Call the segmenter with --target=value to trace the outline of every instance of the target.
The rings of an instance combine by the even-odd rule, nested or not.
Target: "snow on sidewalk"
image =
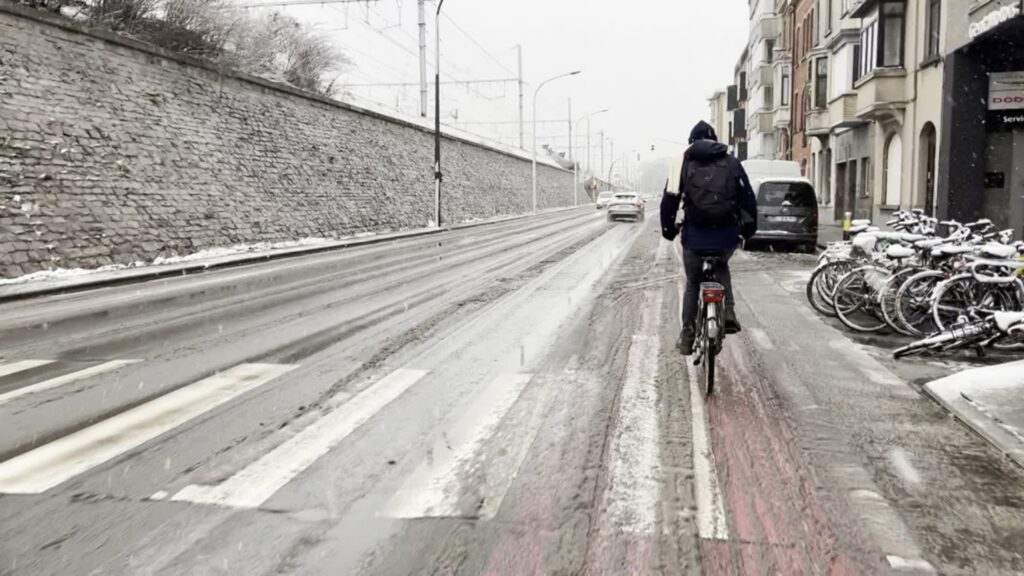
[[[1024,468],[1024,360],[992,366],[967,370],[931,382],[925,386],[926,391],[961,420]]]

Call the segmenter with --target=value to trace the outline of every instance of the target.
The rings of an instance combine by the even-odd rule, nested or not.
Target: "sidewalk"
[[[960,420],[973,429],[1019,465],[1024,467],[1024,360],[993,366],[968,370],[931,382],[924,387],[927,392]]]
[[[829,243],[843,240],[843,232],[841,222],[834,221],[833,207],[829,205],[827,206],[819,206],[819,215],[818,246],[824,250]]]

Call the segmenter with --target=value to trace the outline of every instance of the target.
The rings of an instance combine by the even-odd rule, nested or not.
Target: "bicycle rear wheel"
[[[881,312],[878,300],[879,292],[889,274],[886,270],[872,266],[866,266],[857,269],[844,276],[837,284],[833,298],[836,313],[842,323],[852,330],[866,333],[877,332],[885,328],[886,324]]]
[[[709,341],[708,347],[704,355],[704,373],[705,394],[707,398],[711,397],[714,391],[716,372],[716,360],[717,352]]]
[[[936,286],[946,278],[945,273],[938,271],[928,271],[918,273],[906,280],[896,294],[896,304],[897,314],[900,324],[915,336],[921,336],[935,333],[938,329],[933,319],[931,298]]]
[[[898,311],[898,302],[897,295],[899,290],[908,278],[921,271],[921,268],[904,268],[893,273],[886,281],[879,295],[880,308],[884,319],[890,328],[900,334],[911,336],[916,334],[903,325],[899,318]]]
[[[945,330],[958,322],[960,317],[987,316],[999,311],[1016,311],[1020,309],[1021,303],[1020,287],[1016,284],[985,284],[977,282],[971,274],[962,274],[937,285],[932,301],[932,310],[933,318],[939,330]]]
[[[836,284],[841,277],[853,270],[855,266],[852,261],[843,260],[830,262],[818,267],[813,273],[807,284],[806,293],[809,302],[816,311],[823,315],[832,317],[836,315],[832,301],[832,296]]]

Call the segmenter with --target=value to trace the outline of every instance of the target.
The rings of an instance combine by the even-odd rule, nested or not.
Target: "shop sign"
[[[989,97],[988,110],[1019,110],[1024,109],[1024,71],[995,73],[990,74]]]
[[[972,40],[1021,14],[1021,4],[1020,0],[1015,0],[1012,4],[1000,6],[992,10],[977,18],[971,20],[968,31],[969,36]]]

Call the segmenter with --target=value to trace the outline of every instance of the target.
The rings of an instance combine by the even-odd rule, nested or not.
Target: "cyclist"
[[[682,328],[677,346],[682,355],[692,355],[703,257],[712,256],[717,257],[716,278],[727,289],[724,314],[726,333],[733,334],[742,330],[736,316],[728,261],[740,243],[740,238],[750,239],[757,230],[757,202],[747,175],[740,162],[728,153],[727,147],[719,142],[712,126],[702,121],[692,129],[689,139],[690,146],[671,170],[661,203],[660,212],[663,237],[672,242],[681,231],[683,250],[683,266],[687,281],[683,299]],[[678,217],[680,206],[684,215],[680,225]]]

